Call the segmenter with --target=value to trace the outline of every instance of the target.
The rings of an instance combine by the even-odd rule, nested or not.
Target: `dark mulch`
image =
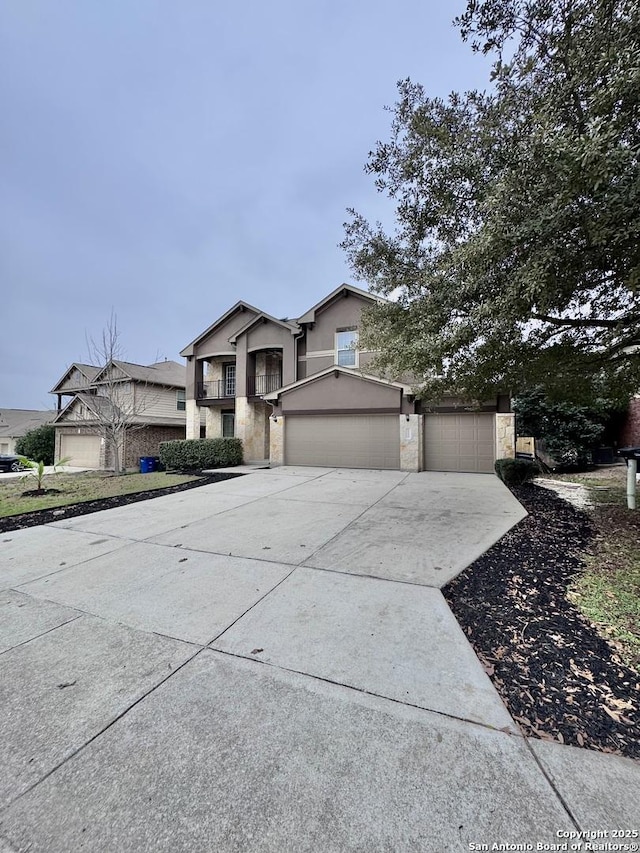
[[[615,649],[599,636],[594,628],[566,598],[567,588],[576,572],[582,568],[581,555],[587,551],[595,530],[589,516],[544,488],[528,485],[511,489],[530,514],[499,542],[442,590],[449,604],[508,709],[526,735],[640,759],[640,674],[620,662]]]
[[[191,489],[237,477],[245,476],[241,473],[222,472],[212,474],[202,475],[198,479],[181,484],[145,491],[93,500],[56,508],[45,509],[8,517],[0,518],[0,533],[7,532],[92,513],[102,510],[130,504],[164,495]]]

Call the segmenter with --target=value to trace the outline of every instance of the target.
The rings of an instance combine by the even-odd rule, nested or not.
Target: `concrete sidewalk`
[[[0,537],[0,851],[222,851],[469,850],[471,844],[562,843],[570,832],[638,828],[639,765],[620,758],[522,738],[439,592],[441,587],[525,515],[521,507],[495,476],[280,468]]]

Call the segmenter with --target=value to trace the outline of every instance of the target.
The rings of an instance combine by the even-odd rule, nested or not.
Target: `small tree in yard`
[[[120,335],[117,325],[117,317],[112,313],[99,341],[89,338],[87,342],[92,364],[103,368],[95,380],[97,388],[96,394],[86,398],[87,406],[91,409],[92,417],[86,424],[87,428],[102,437],[112,456],[114,471],[119,474],[125,471],[121,452],[127,434],[145,428],[145,424],[139,418],[154,401],[154,395],[147,392],[149,387],[144,382],[136,394],[130,381],[116,363],[122,361],[123,352],[120,342]]]
[[[54,461],[55,447],[55,428],[50,425],[44,425],[26,433],[16,441],[16,454],[38,462],[42,462],[46,465],[52,465]]]

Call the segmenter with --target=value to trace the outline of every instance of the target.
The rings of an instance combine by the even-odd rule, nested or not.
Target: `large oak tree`
[[[451,94],[447,100],[430,97],[424,86],[408,80],[399,83],[390,140],[378,143],[366,166],[380,191],[389,194],[395,206],[396,227],[392,234],[351,209],[343,243],[356,277],[365,280],[373,290],[392,299],[370,311],[364,330],[364,342],[383,352],[380,365],[397,374],[411,372],[424,379],[424,394],[433,398],[453,389],[478,400],[496,392],[543,386],[549,394],[587,398],[595,388],[617,397],[640,389],[640,8],[637,0],[471,0],[455,23],[473,50],[489,54],[494,62],[486,90]]]

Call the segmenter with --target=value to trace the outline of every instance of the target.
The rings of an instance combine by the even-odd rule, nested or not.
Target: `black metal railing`
[[[214,399],[235,398],[235,381],[227,380],[213,380],[198,383],[197,390],[197,399]]]
[[[250,376],[247,377],[247,396],[261,396],[273,392],[282,386],[282,378],[280,373],[272,374]]]

